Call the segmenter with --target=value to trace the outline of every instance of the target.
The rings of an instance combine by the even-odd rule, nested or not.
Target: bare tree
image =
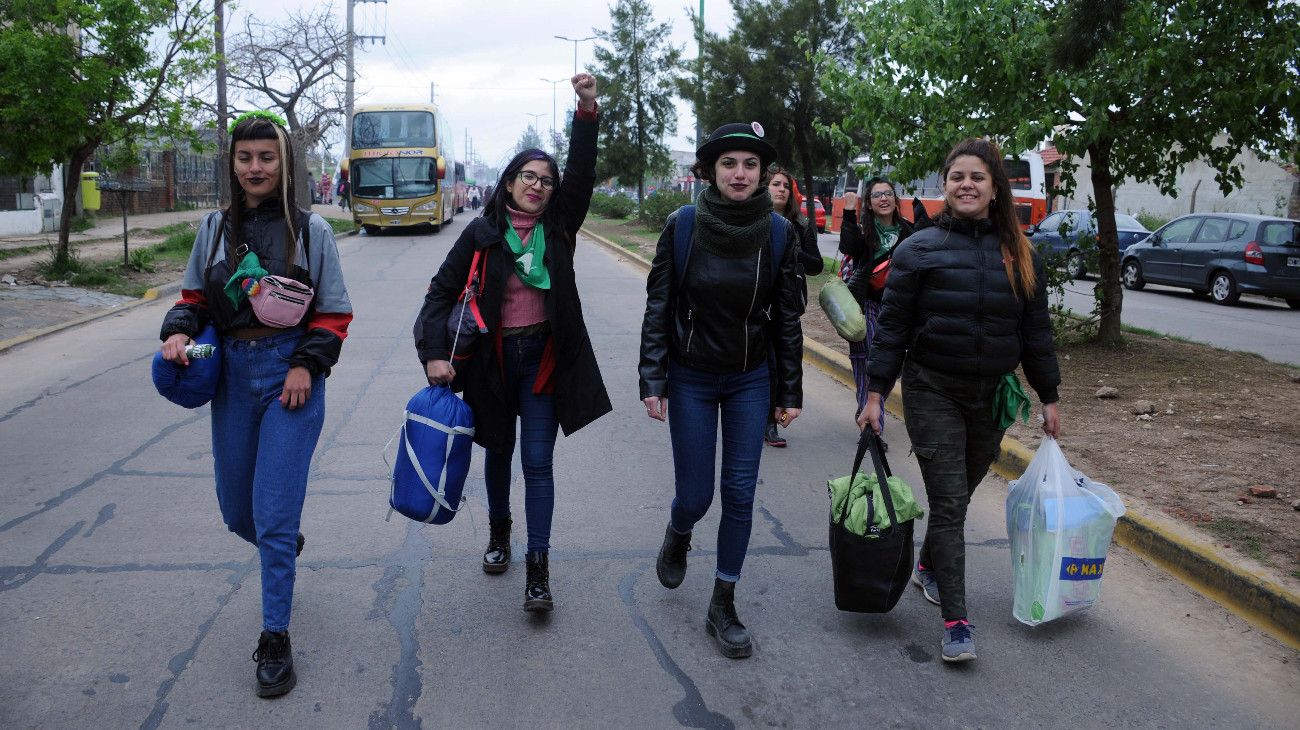
[[[308,11],[293,11],[283,23],[269,26],[253,15],[246,16],[243,31],[229,38],[228,80],[244,104],[277,111],[285,117],[297,152],[294,179],[306,181],[308,151],[315,147],[330,130],[341,124],[344,111],[343,88],[348,36],[336,21],[332,7],[326,6]],[[311,193],[304,183],[297,186],[298,206],[310,207]]]

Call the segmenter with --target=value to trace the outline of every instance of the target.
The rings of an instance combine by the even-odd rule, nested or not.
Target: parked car
[[[1144,240],[1133,244],[1123,252],[1121,261],[1122,283],[1127,289],[1140,290],[1148,283],[1187,287],[1199,294],[1209,294],[1216,303],[1227,305],[1236,302],[1243,292],[1285,299],[1290,308],[1300,309],[1300,221],[1276,217],[1233,213],[1207,213],[1182,216],[1163,226]]]
[[[1089,271],[1098,271],[1096,254],[1098,233],[1096,217],[1086,209],[1064,209],[1053,212],[1027,231],[1028,237],[1041,251],[1055,258],[1058,263],[1062,264],[1072,279],[1083,279]],[[1130,245],[1148,236],[1151,232],[1133,217],[1122,213],[1116,213],[1115,218],[1118,235],[1118,250],[1122,252]]]
[[[815,227],[820,234],[826,232],[826,209],[820,200],[814,199]]]

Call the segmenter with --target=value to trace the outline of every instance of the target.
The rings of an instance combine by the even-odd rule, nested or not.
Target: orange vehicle
[[[1041,221],[1048,214],[1045,167],[1040,152],[1029,151],[1021,154],[1018,158],[1006,157],[1002,163],[1012,188],[1016,212],[1023,227],[1027,229]],[[911,222],[913,216],[912,207],[908,202],[914,197],[919,198],[930,215],[934,216],[943,210],[944,202],[940,174],[936,172],[923,178],[899,186],[901,208],[900,213]],[[838,223],[843,200],[837,199],[834,229],[838,230]],[[866,158],[857,158],[854,165],[867,164]],[[861,200],[864,182],[860,180],[858,194]]]

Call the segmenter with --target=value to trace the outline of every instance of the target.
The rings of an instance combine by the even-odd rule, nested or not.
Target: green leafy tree
[[[528,149],[544,149],[547,147],[541,135],[534,126],[530,124],[521,135],[512,154],[517,154]]]
[[[804,191],[813,192],[813,177],[835,172],[856,146],[855,134],[834,136],[817,132],[820,127],[827,127],[847,115],[850,106],[843,96],[826,94],[819,81],[828,66],[847,60],[858,36],[843,14],[844,2],[837,0],[732,0],[736,23],[731,35],[705,34],[704,82],[683,91],[696,99],[699,117],[706,132],[728,122],[760,121],[767,137],[777,150],[779,162],[802,177]],[[812,195],[806,200],[811,218]]]
[[[681,50],[668,44],[671,23],[656,24],[647,0],[618,0],[610,9],[611,27],[607,30],[593,29],[603,45],[597,45],[594,52],[601,86],[601,128],[599,140],[598,178],[616,177],[622,182],[636,181],[639,199],[643,198],[646,178],[672,171],[672,160],[664,139],[676,131],[676,111],[672,101]]]
[[[1300,111],[1300,7],[1297,3],[1203,0],[992,0],[976,4],[923,0],[881,0],[853,7],[848,15],[865,39],[850,63],[831,71],[823,87],[853,106],[836,131],[869,131],[865,152],[875,166],[892,165],[904,179],[932,173],[955,141],[968,136],[989,136],[1013,154],[1049,138],[1068,159],[1088,159],[1099,226],[1098,341],[1112,345],[1120,340],[1122,296],[1113,189],[1125,180],[1152,182],[1168,195],[1176,192],[1176,175],[1191,161],[1201,159],[1214,168],[1224,193],[1242,185],[1242,170],[1232,162],[1244,146],[1294,156],[1294,130]],[[1062,176],[1068,190],[1078,167],[1067,164]]]
[[[68,227],[75,212],[77,187],[83,166],[99,145],[164,136],[195,141],[195,131],[186,120],[198,105],[182,94],[185,82],[210,68],[212,58],[207,31],[210,15],[201,2],[166,0],[93,0],[72,1],[9,0],[0,27],[0,173],[22,175],[48,171],[65,160],[61,222],[55,263],[69,262]]]

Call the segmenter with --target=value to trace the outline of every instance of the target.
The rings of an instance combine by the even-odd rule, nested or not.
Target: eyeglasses
[[[539,183],[543,189],[550,190],[555,188],[556,182],[554,178],[547,176],[539,176],[531,171],[522,171],[517,175],[517,179],[527,186]]]
[[[878,191],[871,193],[869,197],[873,199],[883,199],[889,197],[894,197],[894,193],[891,191]]]

